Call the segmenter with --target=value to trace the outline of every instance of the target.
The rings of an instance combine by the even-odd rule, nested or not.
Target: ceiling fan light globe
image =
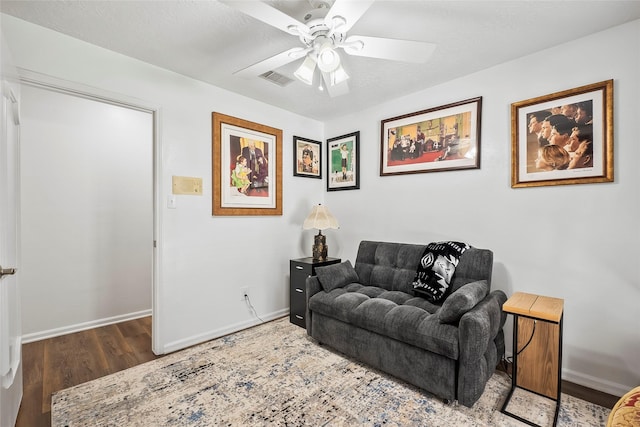
[[[318,54],[318,67],[324,72],[331,72],[337,69],[340,65],[340,57],[338,53],[330,47],[323,47]]]
[[[309,54],[305,59],[301,66],[294,72],[294,76],[304,83],[308,85],[313,85],[313,80],[316,62]]]
[[[331,73],[331,84],[334,85],[340,84],[350,78],[350,77],[341,65],[335,71]]]

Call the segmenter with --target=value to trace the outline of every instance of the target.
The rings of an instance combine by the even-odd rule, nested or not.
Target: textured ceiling
[[[275,70],[293,79],[293,83],[283,87],[257,77],[249,80],[232,75],[237,71],[290,48],[301,46],[298,38],[245,15],[218,1],[131,1],[67,0],[29,1],[0,0],[0,11],[88,42],[276,106],[319,120],[326,120],[465,75],[636,19],[640,18],[640,1],[376,1],[348,34],[424,41],[437,44],[436,50],[427,63],[418,65],[342,54],[344,67],[350,75],[349,94],[334,98],[296,80],[292,75],[302,59]],[[299,21],[318,0],[266,1]],[[563,71],[550,65],[550,73]]]

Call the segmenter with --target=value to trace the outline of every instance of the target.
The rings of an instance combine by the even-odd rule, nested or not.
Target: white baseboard
[[[565,369],[563,369],[563,379],[570,382],[619,397],[625,394],[635,386],[633,385],[625,385],[609,381],[581,373]]]
[[[52,329],[28,334],[22,336],[22,342],[23,344],[37,341],[86,330],[135,319],[152,315],[152,309],[140,311],[91,321]]]
[[[174,352],[182,349],[218,338],[262,323],[262,321],[256,318],[252,318],[252,319],[223,327],[223,328],[218,329],[179,340],[168,343],[163,347],[163,354]],[[269,314],[260,316],[262,320],[266,322],[289,315],[289,309],[287,308]]]

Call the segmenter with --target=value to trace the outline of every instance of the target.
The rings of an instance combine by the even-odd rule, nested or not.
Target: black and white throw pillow
[[[434,303],[442,301],[448,294],[450,289],[450,284],[461,255],[470,247],[466,243],[447,241],[445,242],[435,242],[428,244],[421,258],[413,283],[414,294],[424,298]]]

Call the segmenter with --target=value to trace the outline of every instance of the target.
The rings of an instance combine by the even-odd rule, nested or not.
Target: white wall
[[[565,303],[563,373],[565,379],[619,395],[640,382],[640,244],[640,167],[639,121],[640,77],[640,20],[514,61],[327,123],[327,138],[357,130],[361,132],[361,190],[327,193],[326,204],[341,222],[341,229],[328,241],[341,248],[337,256],[354,261],[358,242],[363,239],[425,243],[440,240],[462,240],[494,251],[494,289],[503,289],[508,295],[520,291],[563,298]],[[615,182],[597,184],[510,189],[511,142],[510,103],[614,78]],[[380,141],[380,120],[470,98],[482,95],[481,169],[385,177],[379,177]]]
[[[21,273],[23,334],[26,342],[75,330],[80,323],[90,327],[97,321],[102,324],[107,318],[113,322],[136,315],[141,316],[151,313],[153,236],[153,117],[151,113],[24,84],[22,88],[21,181],[22,268]]]
[[[640,228],[638,120],[640,20],[426,90],[325,124],[268,106],[2,15],[2,24],[18,66],[130,96],[161,105],[162,198],[169,194],[172,174],[204,177],[204,197],[179,197],[177,210],[161,209],[160,233],[161,268],[158,286],[160,337],[163,349],[170,350],[250,324],[252,319],[235,291],[242,286],[250,286],[254,304],[262,317],[287,313],[288,259],[309,254],[312,232],[301,232],[300,226],[311,205],[324,200],[340,222],[342,229],[327,233],[330,255],[354,260],[358,242],[363,239],[413,242],[458,239],[495,251],[494,288],[508,292],[523,291],[565,298],[564,378],[618,395],[640,382],[640,332],[637,316],[640,293],[639,247]],[[510,189],[510,103],[611,78],[615,79],[615,183]],[[210,114],[213,110],[283,129],[284,213],[282,217],[226,218],[211,216]],[[390,177],[379,177],[380,120],[477,96],[483,96],[481,169]],[[292,135],[320,140],[357,130],[361,132],[361,190],[325,193],[323,181],[292,177]]]
[[[316,140],[324,140],[323,124],[129,58],[2,14],[2,27],[18,67],[140,100],[144,103],[160,106],[160,166],[158,259],[160,267],[155,297],[159,308],[154,312],[158,326],[153,332],[161,351],[172,351],[258,322],[239,295],[239,287],[249,287],[253,304],[262,319],[288,314],[288,259],[309,255],[313,232],[301,230],[301,224],[313,204],[322,201],[324,186],[320,180],[293,177],[292,164],[293,136],[297,135]],[[270,217],[220,217],[211,215],[211,113],[215,111],[278,128],[283,130],[283,215]],[[178,196],[177,209],[167,209],[166,198],[171,192],[172,175],[203,177],[203,196]]]

